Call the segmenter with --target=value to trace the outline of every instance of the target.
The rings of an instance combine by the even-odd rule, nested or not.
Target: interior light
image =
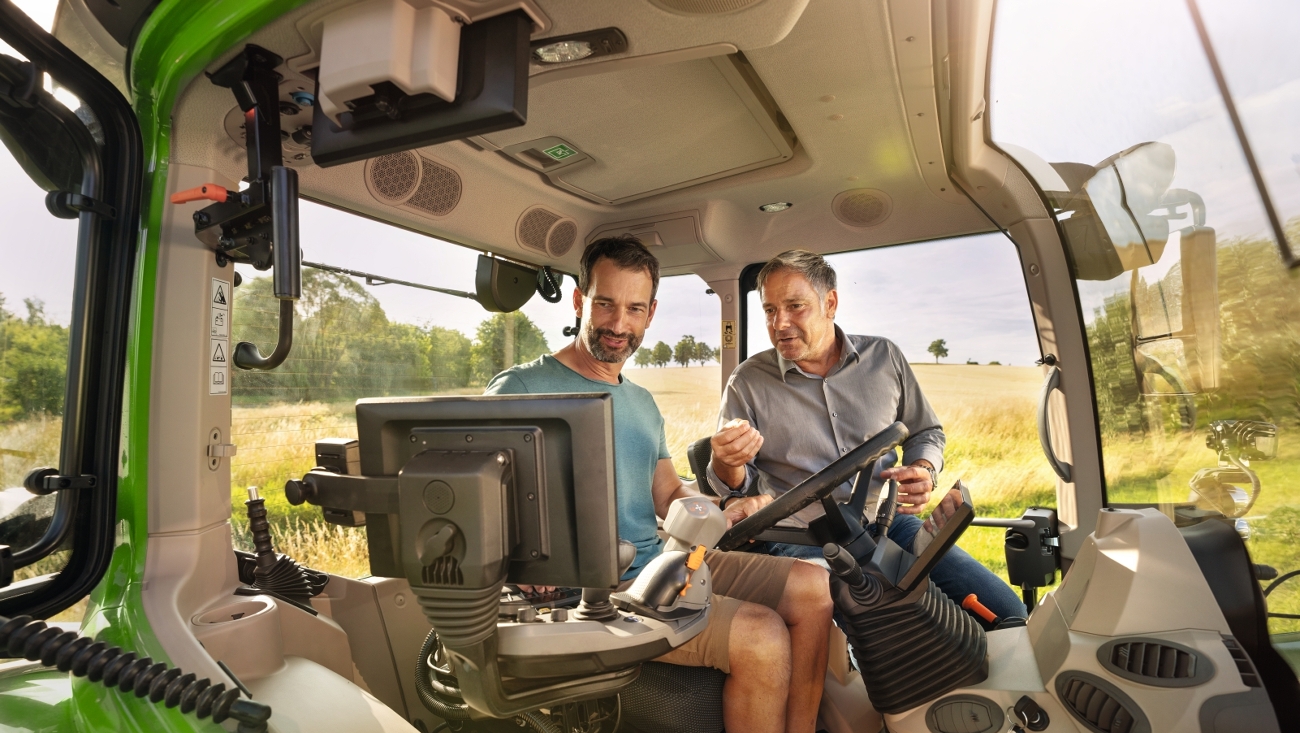
[[[581,40],[564,40],[536,48],[533,53],[538,62],[550,64],[570,62],[587,58],[593,54],[593,47],[589,41]]]
[[[793,204],[789,202],[774,202],[759,206],[760,210],[766,213],[775,213],[787,210],[793,206]]]

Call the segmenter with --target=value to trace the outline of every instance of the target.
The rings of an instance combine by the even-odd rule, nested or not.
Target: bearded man
[[[657,259],[634,237],[600,239],[590,244],[582,255],[573,305],[581,323],[577,339],[555,353],[506,370],[490,381],[486,394],[607,392],[613,396],[614,440],[619,536],[637,546],[637,558],[623,578],[628,583],[663,549],[656,523],[675,499],[700,494],[684,485],[673,466],[666,444],[664,421],[650,393],[621,375],[622,367],[640,345],[655,313],[659,271]],[[818,566],[786,557],[711,551],[705,557],[713,582],[708,628],[659,660],[682,665],[715,667],[729,675],[723,691],[723,716],[727,731],[814,731],[827,661],[827,645],[832,609],[827,572]],[[730,525],[771,502],[768,496],[731,500],[723,510]]]

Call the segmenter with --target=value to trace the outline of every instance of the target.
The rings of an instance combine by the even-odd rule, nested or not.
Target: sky
[[[1206,199],[1209,223],[1222,238],[1264,234],[1266,220],[1182,0],[1097,0],[1083,13],[1072,3],[1035,0],[1000,1],[993,60],[991,122],[994,139],[1026,148],[1045,160],[1093,163],[1137,143],[1155,139],[1174,145],[1178,160],[1173,186],[1194,190]],[[897,342],[911,361],[931,360],[925,349],[933,339],[946,339],[952,360],[1028,364],[1039,356],[1015,247],[998,234],[840,254],[830,258],[840,275],[840,323],[847,331],[885,336]],[[1244,5],[1223,0],[1200,0],[1218,52],[1271,191],[1284,219],[1300,214],[1300,46],[1286,35],[1300,24],[1300,3],[1277,0]],[[477,252],[303,201],[301,243],[306,259],[453,289],[472,290]],[[0,288],[9,309],[21,312],[23,298],[42,298],[49,316],[65,324],[69,318],[76,223],[47,216],[41,192],[23,176],[6,150],[0,153],[0,221],[4,221],[5,266],[0,268]],[[663,280],[656,318],[646,336],[646,346],[660,340],[673,344],[687,333],[717,347],[719,303],[699,277],[688,275]],[[452,327],[470,335],[488,314],[468,300],[392,285],[368,288],[394,321]],[[536,296],[522,310],[543,329],[553,350],[567,341],[561,330],[573,322],[569,278],[561,304],[548,304]],[[1107,283],[1080,283],[1086,311],[1119,287],[1121,279]],[[43,26],[53,22],[53,0],[24,0],[17,3]],[[762,321],[751,321],[751,354],[768,344]]]

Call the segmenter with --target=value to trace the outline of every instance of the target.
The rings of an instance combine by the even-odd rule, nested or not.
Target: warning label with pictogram
[[[213,278],[209,303],[209,361],[208,384],[210,395],[225,395],[229,393],[229,367],[230,351],[229,338],[230,300],[232,295],[231,282]]]
[[[722,347],[725,349],[737,349],[737,338],[734,320],[722,320]]]

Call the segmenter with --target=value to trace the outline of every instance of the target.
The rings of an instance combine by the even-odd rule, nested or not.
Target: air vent
[[[1249,656],[1236,640],[1230,636],[1224,636],[1223,641],[1234,661],[1241,677],[1242,683],[1248,687],[1257,688],[1262,686],[1259,677]]]
[[[448,586],[460,586],[464,584],[462,571],[456,558],[452,556],[444,556],[436,559],[433,563],[422,568],[422,580],[425,585]]]
[[[1128,680],[1159,687],[1187,687],[1202,684],[1213,677],[1213,665],[1193,649],[1169,641],[1147,638],[1127,638],[1108,642],[1098,649],[1098,661],[1109,671]]]
[[[1065,708],[1087,728],[1095,733],[1151,733],[1151,727],[1144,714],[1134,701],[1115,687],[1094,675],[1076,671],[1066,671],[1057,676],[1056,691]]]
[[[516,226],[516,238],[521,247],[546,254],[553,258],[561,258],[571,250],[577,238],[577,225],[573,220],[540,206],[536,206],[526,210],[519,219]]]
[[[460,175],[448,166],[413,152],[409,151],[375,157],[367,161],[364,175],[367,187],[373,196],[380,202],[436,218],[446,216],[458,205],[462,191],[462,181]]]
[[[839,193],[833,200],[832,205],[833,214],[842,222],[852,227],[871,227],[879,224],[889,217],[892,209],[892,202],[889,196],[882,191],[871,189],[853,189]]]
[[[679,13],[693,15],[710,15],[723,14],[745,9],[758,4],[761,0],[651,0],[655,4],[664,9]]]

